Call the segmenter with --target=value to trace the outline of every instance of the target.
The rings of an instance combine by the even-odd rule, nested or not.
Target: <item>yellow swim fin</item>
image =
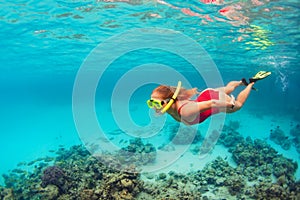
[[[261,80],[269,76],[270,74],[271,76],[271,72],[265,71],[259,71],[256,75],[249,79],[250,84],[251,82],[255,82],[259,80]]]

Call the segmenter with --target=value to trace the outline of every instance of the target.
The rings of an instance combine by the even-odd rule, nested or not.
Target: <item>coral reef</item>
[[[117,158],[123,163],[130,164],[134,163],[136,166],[140,166],[152,163],[156,160],[156,158],[157,154],[155,146],[149,143],[145,144],[144,144],[140,138],[136,138],[138,139],[131,140],[128,146],[121,149],[117,154]]]
[[[298,124],[294,126],[290,131],[290,135],[293,136],[293,141],[296,149],[299,154],[300,152],[300,124]]]
[[[216,130],[214,130],[209,133],[208,132],[199,149],[199,151],[200,157],[204,156],[211,152],[212,151],[214,147],[217,142],[220,135],[220,132]]]
[[[241,122],[237,121],[230,120],[228,124],[228,127],[233,130],[237,131],[238,128],[239,130],[240,124],[240,123]]]
[[[296,142],[300,142],[300,124],[295,125],[290,131],[290,134],[295,137],[296,138],[294,138]]]
[[[266,182],[262,182],[259,184],[254,186],[255,192],[252,194],[251,195],[252,198],[257,199],[282,199],[289,200],[287,199],[295,200],[300,198],[300,190],[299,183],[291,183],[288,185],[284,186],[280,185],[277,183]]]
[[[224,189],[228,191],[228,195],[236,197],[236,199],[296,199],[300,191],[300,183],[295,181],[292,177],[284,176],[278,177],[277,183],[273,183],[270,175],[259,174],[260,169],[257,169],[258,172],[255,172],[256,168],[250,167],[245,166],[247,165],[240,165],[235,168],[231,167],[226,161],[219,157],[217,159],[205,166],[204,170],[193,172],[188,174],[189,180],[193,181],[193,183],[202,194],[202,197],[205,197],[206,193],[210,191],[214,193],[218,196],[226,199]],[[248,177],[252,177],[251,182]]]
[[[197,130],[193,127],[186,127],[170,126],[170,128],[169,132],[170,132],[169,136],[169,140],[172,141],[173,144],[182,145],[188,144],[197,143],[203,139],[199,130]]]
[[[122,172],[124,173],[119,172],[114,174],[108,174],[110,175],[104,177],[104,183],[97,193],[99,197],[99,199],[134,199],[135,196],[142,190],[143,186],[143,182],[139,180],[138,179],[140,175],[137,171],[136,172],[134,166],[132,169],[128,169],[127,172]]]
[[[179,174],[172,171],[167,174],[162,173],[158,174],[155,182],[145,182],[144,185],[144,190],[139,194],[137,199],[143,200],[154,199],[160,199],[173,200],[177,199],[184,200],[200,200],[201,198],[201,193],[198,189],[197,187],[186,174]]]
[[[0,187],[0,199],[9,200],[13,199],[20,200],[42,199],[53,200],[124,200],[146,200],[150,199],[181,200],[234,199],[281,199],[294,200],[300,198],[300,183],[295,181],[294,175],[297,168],[297,164],[279,154],[264,141],[260,140],[253,140],[249,137],[245,139],[235,130],[226,125],[222,131],[220,143],[228,147],[237,166],[232,166],[225,160],[220,157],[205,165],[204,169],[185,173],[179,173],[172,171],[168,173],[146,173],[142,176],[136,166],[131,165],[127,168],[122,168],[122,163],[114,156],[107,154],[100,155],[96,158],[91,156],[82,146],[74,146],[69,149],[61,148],[56,152],[57,156],[48,160],[52,160],[51,164],[42,159],[31,164],[35,169],[31,172],[21,169],[16,169],[3,176],[5,180],[5,187]],[[155,148],[150,144],[143,144],[141,140],[132,140],[128,146],[123,151],[145,155],[156,152]],[[238,141],[231,142],[235,136]],[[141,162],[141,164],[149,163],[149,159],[147,162]]]
[[[275,130],[271,130],[270,133],[270,140],[271,140],[275,143],[279,145],[285,150],[289,150],[291,146],[292,142],[288,137],[288,136],[285,135],[282,129],[278,126],[277,126]]]
[[[66,184],[65,183],[67,178],[64,172],[60,167],[56,166],[52,166],[48,167],[44,170],[43,175],[41,179],[42,181],[41,186],[45,188],[46,186],[50,185],[54,185],[56,186],[63,192],[67,190],[67,188],[64,188]]]
[[[56,199],[60,200],[81,199],[91,200],[96,199],[133,199],[139,192],[140,188],[142,188],[143,182],[139,178],[139,174],[134,168],[127,170],[130,172],[122,172],[113,170],[97,160],[97,159],[89,155],[89,153],[81,146],[74,146],[67,150],[62,148],[57,153],[58,155],[55,159],[54,166],[45,166],[42,164],[37,165],[34,171],[21,174],[12,173],[4,176],[7,189],[1,189],[0,198],[9,195],[7,191],[11,190],[12,195],[14,195],[14,199]]]
[[[240,174],[232,167],[225,161],[221,158],[219,157],[211,163],[205,166],[205,168],[201,171],[199,171],[195,173],[190,173],[190,175],[194,181],[194,183],[196,183],[201,187],[198,189],[204,193],[208,192],[210,189],[208,188],[214,188],[223,187],[227,188],[227,189],[231,195],[236,195],[242,193],[246,186],[245,177],[241,174]]]
[[[2,188],[0,185],[0,199],[5,200],[11,200],[15,199],[13,195],[13,190],[9,188]]]
[[[281,155],[280,155],[265,142],[257,139],[253,142],[247,141],[237,144],[235,149],[232,152],[233,158],[237,164],[247,167],[253,167],[258,174],[259,175],[263,175],[265,176],[270,175],[270,172],[277,177],[284,175],[288,177],[292,178],[298,167],[296,163],[289,159],[285,158]]]
[[[218,142],[219,143],[230,149],[234,148],[237,144],[244,140],[244,138],[237,132],[237,128],[239,128],[239,123],[236,121],[230,121],[229,125],[224,125],[224,126],[220,135]]]
[[[57,186],[53,185],[48,185],[43,189],[41,189],[39,190],[41,199],[54,200],[58,198],[60,191],[59,193],[59,188]]]
[[[94,155],[100,162],[104,164],[110,168],[117,170],[121,170],[125,171],[128,170],[128,166],[133,165],[135,165],[137,168],[146,165],[150,163],[154,163],[156,159],[157,153],[156,149],[153,144],[148,143],[144,144],[140,138],[130,140],[128,145],[127,146],[122,148],[114,153],[108,153],[96,154]]]
[[[171,144],[163,144],[158,147],[158,150],[167,151],[167,152],[174,151],[175,151],[175,146],[174,145],[170,143]]]

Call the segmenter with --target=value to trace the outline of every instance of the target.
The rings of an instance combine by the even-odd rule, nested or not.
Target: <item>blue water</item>
[[[183,34],[194,40],[205,49],[215,63],[225,83],[231,80],[239,80],[243,77],[250,77],[260,70],[272,71],[272,76],[257,85],[259,92],[252,93],[244,108],[238,112],[250,113],[257,117],[265,116],[277,119],[283,124],[299,123],[300,97],[299,93],[300,63],[299,49],[300,33],[299,24],[300,6],[298,0],[276,1],[258,1],[262,4],[257,5],[249,1],[226,1],[221,5],[205,4],[200,1],[157,1],[151,0],[122,2],[114,1],[82,1],[70,0],[20,1],[4,1],[0,3],[0,46],[0,90],[1,128],[0,151],[0,173],[5,173],[17,166],[18,162],[29,161],[49,154],[49,150],[56,149],[61,145],[68,146],[81,143],[74,123],[72,107],[72,94],[76,76],[85,59],[97,45],[114,36],[136,28],[150,28],[169,29]],[[95,99],[99,103],[97,114],[100,120],[106,120],[106,129],[118,129],[111,116],[101,115],[110,106],[104,103],[100,105],[101,101],[108,103],[114,86],[124,73],[137,66],[150,63],[157,63],[170,66],[185,76],[193,87],[197,87],[201,90],[206,88],[205,83],[197,77],[185,60],[171,53],[160,50],[143,49],[119,57],[111,65],[106,75],[105,87],[98,89]],[[150,84],[142,87],[133,95],[130,101],[132,115],[137,124],[143,126],[149,122],[148,109],[144,104],[154,86]],[[235,9],[230,16],[221,15],[219,10],[230,6]],[[248,125],[259,130],[259,126],[247,119]],[[113,55],[115,49],[111,48],[105,56]],[[160,67],[152,69],[160,77]],[[300,154],[288,155],[298,160]],[[169,41],[173,44],[181,41]],[[190,55],[197,54],[191,50]],[[252,133],[241,133],[247,135]]]

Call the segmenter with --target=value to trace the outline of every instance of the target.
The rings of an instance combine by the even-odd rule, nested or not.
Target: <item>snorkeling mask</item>
[[[163,105],[167,102],[154,99],[151,99],[147,101],[147,104],[149,108],[155,108],[159,110],[162,109],[160,112],[162,114],[164,114],[172,105],[175,101],[179,93],[181,86],[181,81],[178,81],[178,84],[176,89],[173,95],[169,101],[168,101],[166,106],[163,109]]]
[[[149,108],[154,108],[159,110],[162,109],[162,108],[165,103],[165,101],[162,101],[154,99],[151,99],[147,101],[147,104]]]

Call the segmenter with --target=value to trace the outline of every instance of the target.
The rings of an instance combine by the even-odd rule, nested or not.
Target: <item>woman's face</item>
[[[154,109],[156,113],[160,113],[163,108],[166,104],[165,99],[163,99],[161,94],[156,92],[153,92],[151,96],[151,99],[153,99],[163,102],[162,108],[160,109],[158,109],[154,107],[153,109]]]

